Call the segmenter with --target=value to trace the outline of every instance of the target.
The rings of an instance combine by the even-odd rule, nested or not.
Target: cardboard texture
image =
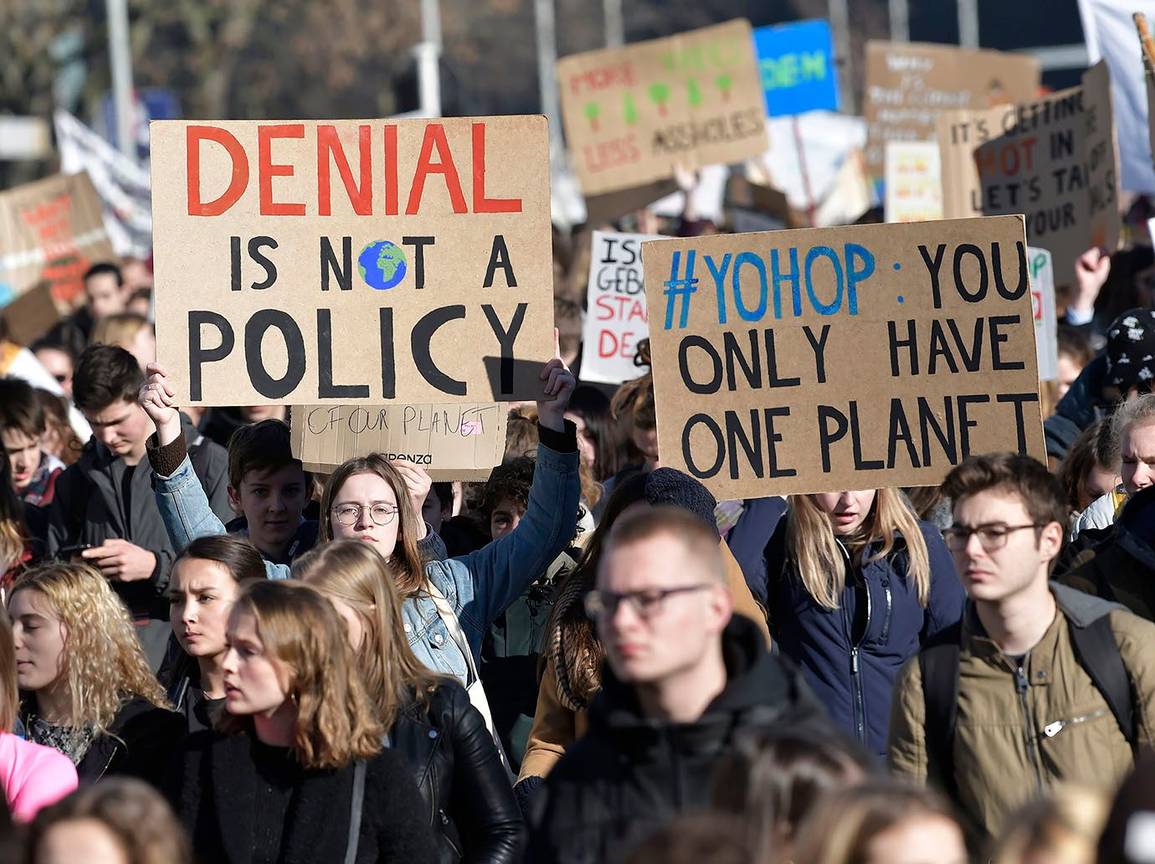
[[[1045,460],[1027,256],[1021,215],[901,225],[871,225],[654,241],[643,244],[661,461],[700,479],[720,499],[939,483],[951,467],[972,453],[1015,449]]]
[[[594,226],[616,222],[628,214],[644,209],[679,190],[677,182],[673,180],[662,180],[639,187],[624,189],[600,195],[585,197],[587,225]]]
[[[47,282],[42,282],[17,297],[0,310],[0,315],[7,338],[23,346],[28,346],[49,331],[61,318],[52,294],[51,285]]]
[[[939,119],[938,134],[942,165],[944,213],[948,218],[1025,212],[1028,242],[1051,251],[1056,284],[1060,289],[1073,283],[1075,259],[1090,246],[1103,246],[1112,251],[1118,244],[1121,229],[1117,165],[1108,74],[1103,62],[1084,73],[1084,86],[1061,91],[1039,101],[976,112],[950,112]]]
[[[1155,42],[1152,38],[1146,18],[1142,13],[1135,12],[1133,18],[1138,34],[1141,47],[1141,54],[1144,71],[1144,78],[1146,97],[1148,128],[1148,141],[1153,163],[1155,165]]]
[[[868,144],[865,155],[868,174],[879,179],[884,176],[884,144],[889,141],[925,141],[934,139],[936,118],[945,111],[984,109],[1005,103],[1026,102],[1037,96],[1040,79],[1040,68],[1037,59],[1023,55],[923,43],[899,43],[871,40],[866,45],[866,82],[863,111],[868,127]]]
[[[934,220],[943,218],[941,166],[937,142],[886,142],[885,151],[885,220],[891,223],[902,223]]]
[[[69,310],[83,302],[83,274],[95,263],[117,260],[103,224],[99,197],[86,173],[70,175],[56,175],[0,193],[0,305],[44,282],[48,283],[55,302],[60,309]]]
[[[564,127],[573,167],[587,196],[638,186],[674,176],[674,166],[680,163],[689,168],[738,162],[767,150],[764,94],[755,55],[751,26],[745,19],[738,20],[615,49],[591,51],[562,58],[557,64]]]
[[[660,239],[658,235],[605,232],[595,231],[592,235],[586,313],[584,317],[581,380],[589,382],[616,384],[639,377],[646,369],[634,364],[637,342],[648,337],[648,322],[642,269],[641,244],[649,240]]]
[[[505,447],[507,408],[498,402],[472,404],[423,404],[299,406],[292,410],[291,443],[294,456],[302,461],[307,470],[328,474],[350,458],[376,453],[423,467],[434,480],[482,480],[488,477],[493,467],[501,463]]]
[[[541,116],[425,120],[153,122],[151,128],[158,359],[168,367],[181,404],[205,405],[422,403],[536,399],[541,393],[540,368],[554,352],[551,235],[547,123]]]
[[[1039,381],[1056,380],[1058,376],[1057,314],[1052,257],[1050,252],[1045,249],[1028,247],[1028,264],[1030,273],[1033,314],[1035,326]]]

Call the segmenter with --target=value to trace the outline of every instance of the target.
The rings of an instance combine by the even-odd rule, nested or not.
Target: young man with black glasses
[[[680,508],[658,507],[629,511],[614,525],[600,563],[596,587],[586,598],[586,610],[594,622],[608,661],[601,690],[590,708],[589,733],[570,748],[549,775],[537,804],[529,859],[537,864],[623,860],[630,848],[682,812],[709,806],[714,769],[742,731],[792,723],[826,724],[824,715],[796,671],[768,653],[762,633],[752,621],[733,615],[716,531],[696,516]]]
[[[1133,768],[1135,749],[1152,744],[1155,715],[1155,626],[1112,604],[1049,581],[1051,570],[1062,546],[1067,512],[1059,484],[1043,465],[1026,456],[998,454],[970,458],[952,471],[943,484],[943,493],[953,500],[954,524],[944,532],[969,600],[960,626],[906,664],[896,684],[890,733],[890,762],[895,773],[936,784],[953,797],[978,844],[999,833],[1010,814],[1060,780],[1110,789]]]

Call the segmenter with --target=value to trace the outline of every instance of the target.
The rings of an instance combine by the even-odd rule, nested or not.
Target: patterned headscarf
[[[1138,308],[1124,313],[1115,320],[1108,330],[1106,351],[1107,365],[1107,384],[1117,386],[1124,394],[1134,386],[1144,392],[1150,391],[1155,383],[1155,310]]]

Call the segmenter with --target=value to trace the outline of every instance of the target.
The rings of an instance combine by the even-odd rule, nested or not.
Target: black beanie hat
[[[673,468],[661,467],[650,473],[646,479],[644,492],[647,501],[651,506],[672,505],[688,511],[697,516],[716,532],[717,526],[714,513],[717,502],[713,494],[697,480]]]
[[[1136,386],[1142,391],[1149,391],[1155,383],[1155,310],[1138,308],[1124,313],[1117,318],[1108,329],[1106,350],[1107,366],[1106,384],[1116,386],[1123,393]]]

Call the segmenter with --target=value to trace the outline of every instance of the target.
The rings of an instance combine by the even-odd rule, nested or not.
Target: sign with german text
[[[1006,103],[1023,102],[1036,98],[1040,80],[1040,68],[1037,58],[1024,55],[924,43],[902,43],[871,40],[866,44],[866,83],[863,112],[867,123],[868,146],[866,152],[867,172],[874,177],[882,177],[884,168],[884,144],[889,141],[926,141],[935,139],[936,118],[945,111],[983,109]]]
[[[753,33],[768,117],[790,116],[813,110],[837,111],[839,106],[837,78],[832,34],[828,20],[816,19],[757,28]]]
[[[673,176],[678,163],[690,169],[712,164],[729,164],[762,154],[769,146],[765,126],[765,102],[749,23],[742,19],[616,49],[592,51],[565,57],[557,63],[564,127],[573,165],[586,196],[640,186]]]
[[[948,218],[1024,213],[1028,241],[1051,252],[1057,286],[1072,285],[1076,258],[1092,245],[1114,250],[1121,232],[1117,164],[1108,70],[1104,62],[1085,72],[1083,86],[1061,91],[1041,100],[977,112],[952,112],[939,119],[938,137],[942,161],[944,212]]]
[[[939,483],[951,468],[971,454],[1008,450],[1044,457],[1028,261],[1022,216],[888,225],[869,225],[651,241],[643,245],[646,291],[653,322],[650,330],[660,460],[699,479],[720,499]]]
[[[378,452],[389,459],[421,466],[436,480],[481,480],[487,478],[493,467],[501,463],[505,446],[507,409],[500,403],[471,404],[314,405],[294,407],[292,412],[291,441],[294,456],[302,461],[307,470],[328,474],[348,459]]]
[[[592,236],[592,245],[583,336],[581,379],[590,382],[617,384],[636,378],[646,370],[634,364],[638,341],[648,337],[648,322],[642,268],[641,245],[644,241],[660,239],[660,235],[634,234],[595,231]]]
[[[151,123],[154,238],[158,356],[168,368],[183,405],[219,405],[467,402],[535,399],[541,395],[540,369],[554,351],[548,139],[544,116],[422,120],[159,122]]]
[[[102,220],[100,200],[88,175],[83,172],[71,175],[57,175],[0,193],[0,306],[38,285],[46,283],[56,304],[62,309],[69,309],[83,301],[83,275],[93,264],[117,260]]]

